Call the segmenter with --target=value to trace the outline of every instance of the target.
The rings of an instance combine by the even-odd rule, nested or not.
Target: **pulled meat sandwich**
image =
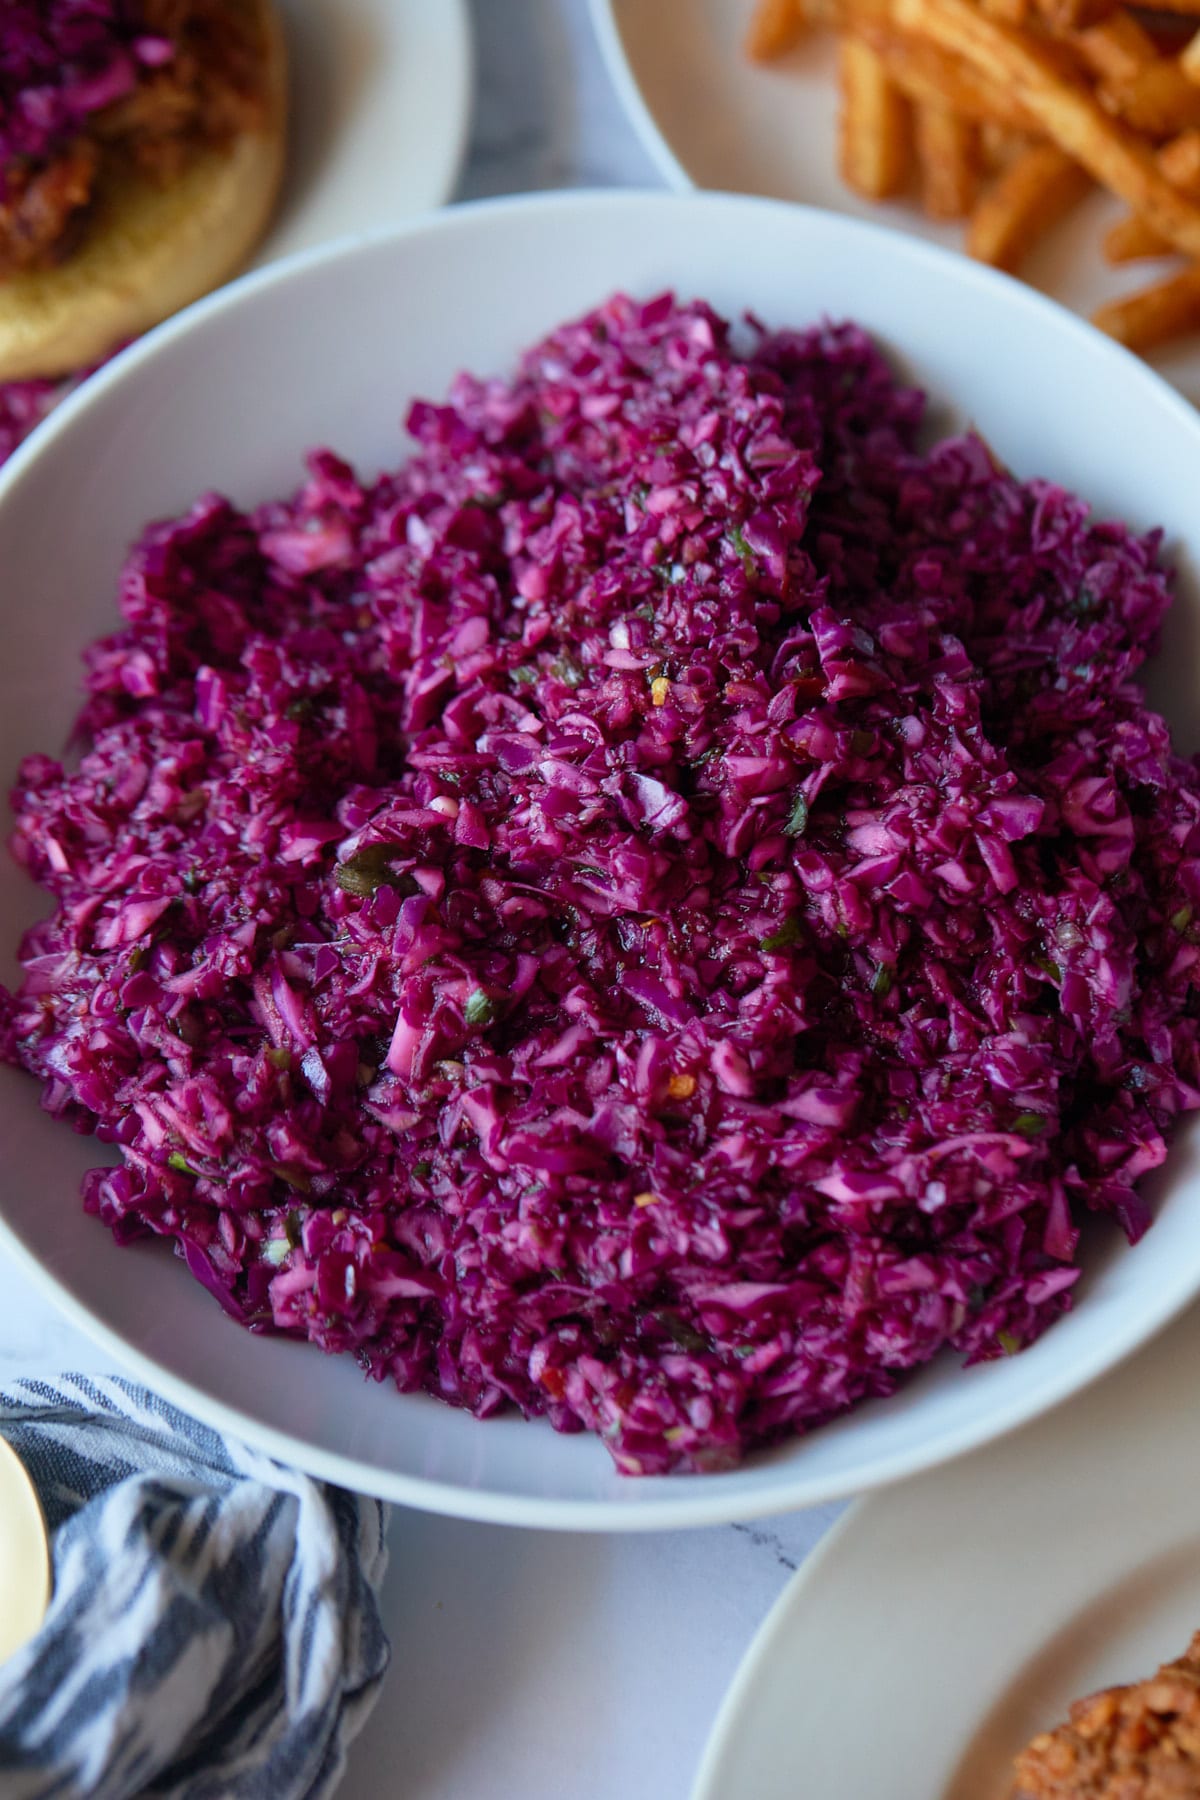
[[[6,0],[0,8],[0,381],[65,375],[91,363],[226,279],[241,265],[263,233],[276,199],[284,163],[286,72],[281,30],[270,0]]]
[[[1197,1633],[1181,1658],[1162,1666],[1155,1675],[1141,1682],[1103,1691],[1072,1705],[1067,1722],[1033,1740],[1017,1759],[1011,1800],[1200,1800],[1200,1637]]]

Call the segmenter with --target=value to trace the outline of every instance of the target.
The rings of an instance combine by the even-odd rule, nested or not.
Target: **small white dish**
[[[879,1800],[1009,1800],[1013,1758],[1034,1735],[1062,1721],[1071,1702],[1107,1686],[1143,1679],[1183,1652],[1200,1623],[1200,1434],[1195,1417],[1195,1372],[1200,1355],[1200,1311],[1195,1309],[1119,1372],[1049,1418],[995,1447],[852,1508],[790,1583],[748,1651],[718,1717],[692,1792],[692,1800]]]
[[[1056,479],[1140,528],[1162,523],[1182,575],[1157,691],[1186,749],[1200,745],[1200,601],[1193,574],[1200,555],[1200,418],[1137,361],[1029,289],[924,244],[835,216],[744,197],[618,193],[549,195],[461,208],[269,268],[211,296],[125,352],[68,401],[0,473],[0,789],[6,789],[22,753],[61,747],[77,706],[80,649],[114,623],[115,578],[125,549],[146,520],[178,512],[215,484],[248,504],[292,489],[305,447],[329,442],[370,472],[406,454],[399,422],[414,395],[441,395],[459,368],[504,372],[542,333],[622,288],[647,295],[672,285],[735,316],[748,307],[775,325],[856,316],[936,398],[939,426],[974,420],[1010,467]],[[891,1482],[976,1447],[1044,1411],[1120,1361],[1200,1291],[1200,1119],[1182,1132],[1158,1183],[1159,1218],[1134,1252],[1113,1231],[1100,1234],[1077,1307],[1026,1353],[967,1370],[945,1357],[898,1393],[720,1475],[633,1480],[618,1476],[600,1442],[508,1416],[481,1423],[436,1401],[367,1383],[351,1358],[330,1359],[297,1342],[248,1337],[159,1245],[119,1249],[78,1203],[78,1181],[98,1149],[41,1113],[28,1077],[0,1070],[0,1242],[112,1356],[190,1412],[324,1478],[409,1504],[497,1522],[571,1529],[654,1529],[753,1518]],[[14,978],[13,947],[43,901],[9,859],[0,856],[0,978]]]
[[[845,188],[837,172],[837,87],[835,42],[829,31],[815,31],[786,56],[768,66],[750,62],[742,46],[756,0],[670,0],[670,4],[650,5],[643,0],[591,0],[594,27],[609,71],[633,125],[666,181],[674,187],[732,190],[811,204],[900,229],[951,249],[962,250],[963,227],[929,221],[913,199],[874,204]],[[1042,291],[1088,316],[1105,299],[1138,289],[1176,265],[1141,262],[1117,271],[1104,262],[1100,248],[1102,232],[1123,210],[1119,203],[1097,190],[1037,250],[1022,273]],[[1154,354],[1153,365],[1191,398],[1200,403],[1200,337],[1193,336]]]
[[[0,1666],[35,1636],[45,1617],[51,1595],[51,1575],[47,1531],[38,1498],[24,1464],[4,1439],[0,1437]]]
[[[287,28],[292,98],[288,171],[278,216],[256,259],[255,267],[327,241],[391,225],[442,205],[454,191],[467,143],[473,83],[472,35],[467,0],[289,0],[280,0]]]

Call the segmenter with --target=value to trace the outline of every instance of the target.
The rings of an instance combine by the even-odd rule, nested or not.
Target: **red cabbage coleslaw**
[[[245,513],[217,494],[144,533],[120,579],[121,630],[90,648],[75,758],[27,757],[14,790],[15,852],[54,908],[23,940],[21,989],[2,998],[3,1053],[41,1080],[44,1105],[118,1158],[87,1176],[83,1203],[122,1240],[161,1235],[240,1323],[352,1354],[368,1374],[487,1415],[508,1407],[599,1436],[624,1473],[715,1470],[894,1388],[944,1349],[970,1362],[1019,1352],[1072,1303],[1082,1222],[1102,1214],[1135,1241],[1151,1220],[1138,1180],[1162,1161],[1177,1115],[1200,1104],[1196,985],[1200,954],[1200,773],[1175,753],[1137,678],[1171,600],[1158,540],[1094,518],[1080,499],[1005,471],[977,435],[925,443],[922,402],[856,326],[733,331],[706,304],[616,297],[527,352],[511,380],[459,377],[445,403],[411,407],[412,455],[370,480],[322,450],[295,496]]]
[[[175,49],[169,36],[155,29],[146,16],[145,0],[5,0],[0,26],[0,169],[16,161],[37,162],[54,154],[86,128],[91,117],[130,95],[144,71],[158,69],[171,60]]]

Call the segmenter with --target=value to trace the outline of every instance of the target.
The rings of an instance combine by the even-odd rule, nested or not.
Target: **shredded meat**
[[[1180,1660],[1163,1665],[1155,1676],[1140,1683],[1106,1690],[1074,1704],[1064,1725],[1036,1737],[1017,1759],[1011,1800],[1200,1800],[1200,1636],[1198,1632]]]
[[[262,122],[262,45],[255,20],[240,0],[146,0],[147,29],[171,39],[177,51],[169,65],[143,78],[129,96],[96,117],[93,127],[98,138],[132,156],[139,166],[162,180],[171,180],[197,144],[222,144]]]
[[[0,278],[24,268],[49,266],[69,255],[80,240],[105,163],[126,160],[161,183],[172,181],[199,147],[223,144],[262,123],[264,51],[257,22],[244,0],[145,0],[146,30],[171,39],[176,53],[166,66],[145,73],[132,93],[90,119],[87,131],[42,165],[14,164],[4,170],[0,191]]]
[[[0,276],[22,268],[48,264],[70,252],[85,221],[92,194],[99,157],[95,144],[81,137],[54,161],[37,170],[18,168],[10,171],[0,198]]]

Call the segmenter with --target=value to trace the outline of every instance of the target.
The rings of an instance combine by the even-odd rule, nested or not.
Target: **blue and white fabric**
[[[384,1510],[379,1503],[321,1484],[212,1432],[148,1392],[117,1378],[15,1382],[0,1394],[0,1428],[34,1478],[53,1535],[54,1597],[41,1633],[0,1669],[0,1795],[9,1800],[119,1800],[141,1795],[186,1800],[317,1800],[333,1791],[344,1764],[345,1747],[373,1705],[389,1656],[377,1602],[386,1562]]]

